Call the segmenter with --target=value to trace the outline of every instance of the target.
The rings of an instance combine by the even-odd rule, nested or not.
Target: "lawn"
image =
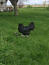
[[[18,16],[13,16],[13,13],[11,12],[0,12],[0,65],[49,65],[49,11],[44,8],[21,8],[18,10],[19,14]],[[20,23],[24,23],[22,24],[27,25],[31,22],[33,21],[35,24],[35,28],[33,32],[32,30],[29,36],[30,37],[26,37],[18,36],[18,38],[15,34],[15,32],[18,32],[18,24]]]

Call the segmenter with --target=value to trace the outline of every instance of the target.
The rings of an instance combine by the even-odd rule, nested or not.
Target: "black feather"
[[[33,22],[32,22],[27,26],[22,25],[24,24],[19,24],[18,27],[18,31],[24,35],[29,35],[31,30],[35,29],[33,28],[35,27]]]

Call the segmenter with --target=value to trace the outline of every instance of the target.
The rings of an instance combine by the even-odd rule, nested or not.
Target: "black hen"
[[[22,25],[24,24],[19,24],[18,27],[18,31],[24,35],[29,35],[31,30],[35,29],[33,28],[35,27],[33,22],[32,22],[27,26]]]

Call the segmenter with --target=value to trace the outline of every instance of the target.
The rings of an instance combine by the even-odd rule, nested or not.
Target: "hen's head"
[[[18,28],[19,26],[20,28],[25,26],[22,25],[24,24],[19,24]]]

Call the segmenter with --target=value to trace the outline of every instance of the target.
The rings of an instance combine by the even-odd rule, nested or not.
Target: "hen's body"
[[[29,35],[31,30],[32,30],[34,29],[34,25],[35,24],[31,23],[27,26],[22,25],[24,24],[19,24],[18,27],[18,31],[24,35]]]

